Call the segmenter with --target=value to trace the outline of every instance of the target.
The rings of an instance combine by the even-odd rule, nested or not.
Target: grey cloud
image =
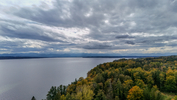
[[[155,37],[151,36],[149,37],[136,37],[139,38],[135,41],[138,43],[148,44],[152,44],[158,42],[162,42],[166,41],[175,40],[177,39],[177,36],[171,35],[173,36],[161,36]]]
[[[87,1],[81,2],[76,0],[71,3],[66,1],[60,0],[56,0],[58,1],[54,2],[54,9],[49,9],[51,10],[46,11],[38,7],[32,8],[20,8],[18,11],[14,12],[14,15],[16,15],[20,17],[28,19],[42,23],[46,24],[47,25],[57,26],[68,27],[84,27],[90,24],[93,25],[97,25],[101,23],[100,19],[103,19],[102,13],[97,13],[93,12],[94,14],[95,15],[87,18],[85,15],[85,13],[89,12],[89,10],[93,7],[85,2],[89,2]]]
[[[38,44],[34,44],[36,43],[27,45],[25,44],[29,42],[25,40],[21,41],[20,41],[16,39],[17,40],[9,41],[0,41],[0,45],[1,45],[0,51],[4,52],[8,52],[9,51],[15,53],[22,53],[20,52],[27,53],[34,52],[45,53],[52,52],[56,53],[57,50],[64,50],[65,48],[74,46],[76,44],[70,44],[66,43],[68,44],[65,43],[61,44],[57,44],[54,42],[50,43],[52,42],[38,41],[38,42],[46,45],[43,46],[42,44],[42,46],[38,48],[34,47],[30,47],[30,45],[34,45],[38,46]],[[48,49],[53,49],[51,50]]]
[[[167,17],[175,18],[176,14],[175,13],[171,13],[170,10],[173,6],[171,7],[169,6],[174,5],[176,3],[170,4],[172,2],[167,2],[167,0],[160,1],[158,0],[137,0],[133,1],[121,0],[117,1],[113,0],[106,1],[108,0],[94,1],[87,0],[81,1],[77,0],[73,0],[73,2],[69,2],[61,0],[57,0],[54,4],[54,8],[46,11],[41,8],[37,7],[31,8],[20,8],[19,10],[15,11],[14,12],[15,15],[35,21],[49,25],[59,26],[66,27],[88,27],[92,29],[92,25],[103,30],[104,26],[108,26],[107,30],[111,31],[110,30],[111,26],[106,25],[104,22],[107,18],[112,25],[116,25],[120,23],[124,23],[124,28],[126,28],[128,28],[123,31],[121,32],[146,32],[153,31],[156,29],[161,29],[168,28],[169,24],[173,24],[174,26],[177,21],[176,19],[174,19],[170,21]],[[135,26],[135,27],[131,29],[127,29],[131,26],[128,23],[132,21],[136,21],[134,22],[137,23],[138,27]],[[126,18],[132,13],[136,14],[132,17]],[[88,17],[84,15],[88,13],[91,12],[92,14]],[[117,26],[119,27],[114,27],[118,29],[122,26]],[[169,12],[164,13],[164,11],[168,11],[169,9]],[[170,15],[168,14],[172,15],[174,16],[168,16]]]
[[[82,47],[82,48],[87,49],[111,49],[113,47],[111,45],[100,43],[90,43],[92,44],[87,44]]]
[[[177,2],[174,0],[173,0],[171,5],[171,9],[172,11],[177,12],[177,9],[176,11],[177,7]]]
[[[92,30],[94,30],[92,26],[96,27],[102,31],[109,31],[113,31],[113,28],[122,33],[129,32],[151,32],[157,29],[165,29],[169,27],[169,24],[174,24],[174,26],[177,21],[177,20],[173,19],[173,21],[169,21],[168,16],[170,14],[174,16],[177,14],[168,12],[164,13],[164,9],[166,11],[171,8],[170,2],[165,1],[152,0],[148,1],[144,0],[137,0],[133,1],[121,0],[117,1],[113,0],[92,1],[88,0],[81,1],[77,0],[73,0],[73,2],[69,2],[60,0],[57,0],[54,4],[54,8],[47,11],[43,10],[43,9],[38,7],[32,8],[22,8],[17,11],[14,12],[15,15],[35,21],[49,25],[59,26],[66,27],[87,27],[91,29]],[[111,24],[112,25],[117,25],[124,22],[124,26],[114,26],[106,25],[104,22],[107,18]],[[133,28],[129,29],[128,27],[131,27],[129,23],[129,22],[134,21],[138,25]],[[136,14],[132,17],[126,18],[132,13]],[[88,17],[84,15],[88,13],[91,12],[92,14]],[[98,31],[93,31],[93,35],[94,34]],[[105,26],[107,26],[106,30],[105,30]],[[103,32],[102,35],[106,32]]]
[[[134,37],[127,35],[119,35],[115,37],[118,39],[125,38],[134,38]]]
[[[126,43],[119,41],[121,42],[110,42],[112,43],[108,42],[99,43],[97,42],[90,42],[86,44],[82,44],[77,46],[79,48],[81,48],[91,50],[109,50],[124,49],[129,49],[133,48],[128,45],[125,45],[128,43],[124,44]],[[120,43],[119,44],[119,45],[116,44]]]
[[[75,45],[77,44],[69,43],[65,43],[59,44],[51,43],[53,44],[49,44],[44,48],[51,48],[55,49],[62,50],[68,47],[72,48],[77,46]]]
[[[0,35],[2,36],[6,36],[14,38],[26,39],[30,39],[39,40],[51,42],[67,42],[62,40],[56,39],[54,38],[56,37],[60,37],[64,38],[66,37],[57,34],[57,35],[55,34],[52,36],[48,36],[50,35],[46,34],[44,30],[40,28],[33,26],[25,24],[22,24],[18,22],[16,23],[17,22],[13,22],[6,20],[5,23],[0,23],[0,27],[1,31]],[[49,34],[53,34],[52,32],[49,32]],[[10,22],[12,24],[7,24]]]
[[[126,41],[125,43],[133,45],[136,44],[132,41]]]
[[[28,53],[33,52],[37,52],[41,51],[41,54],[43,51],[47,51],[45,49],[47,48],[41,48],[43,49],[39,48],[13,48],[12,52],[17,53]],[[30,51],[31,52],[29,52],[29,51]]]
[[[6,42],[0,42],[1,48],[2,49],[10,49],[15,48],[19,46],[22,46],[23,43],[18,41],[19,42],[4,41]]]
[[[47,45],[45,48],[63,49],[68,47],[73,48],[79,48],[91,50],[100,49],[108,49],[112,50],[117,49],[147,49],[151,47],[176,46],[176,43],[169,43],[164,41],[176,40],[177,38],[176,34],[177,20],[177,2],[170,0],[108,0],[74,0],[71,2],[64,0],[57,0],[53,2],[53,8],[47,10],[43,9],[47,4],[41,6],[25,7],[19,7],[8,12],[4,12],[33,22],[36,24],[45,25],[51,27],[78,28],[82,29],[87,27],[90,31],[90,33],[82,37],[83,39],[100,41],[99,42],[81,43],[74,43],[75,39],[76,40],[80,38],[70,38],[70,42],[64,40],[69,38],[68,37],[50,32],[49,31],[50,35],[46,34],[46,30],[35,26],[31,26],[26,24],[26,22],[14,22],[7,20],[4,21],[5,23],[0,23],[0,27],[1,31],[0,35],[5,37],[5,36],[13,38],[28,39],[39,40],[47,42],[59,42],[64,44],[55,44]],[[12,23],[11,28],[15,27],[14,28],[15,30],[8,28],[9,24],[8,23]],[[134,33],[142,34],[142,35],[133,36]],[[146,33],[150,36],[144,36],[143,37],[143,33]],[[23,27],[17,28],[18,25],[24,26]],[[55,37],[61,37],[59,39]],[[110,42],[104,42],[108,40]],[[133,46],[128,46],[131,44]]]

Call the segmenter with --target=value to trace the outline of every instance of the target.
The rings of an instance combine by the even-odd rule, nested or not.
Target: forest
[[[177,100],[177,95],[176,97],[177,91],[177,56],[164,56],[162,57],[150,57],[146,58],[128,59],[122,59],[116,60],[112,62],[105,63],[98,65],[89,71],[86,78],[81,77],[73,82],[67,86],[65,86],[61,85],[57,87],[53,85],[46,96],[46,100]]]

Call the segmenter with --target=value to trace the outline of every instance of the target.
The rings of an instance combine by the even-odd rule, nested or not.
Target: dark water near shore
[[[93,68],[97,65],[106,62],[111,62],[115,60],[120,58],[44,58],[42,59],[22,59],[4,60],[0,60],[0,100],[31,100],[32,96],[35,96],[37,100],[45,99],[47,93],[51,87],[52,86],[67,85],[74,81],[76,77],[77,78],[82,77],[86,77],[88,71]]]

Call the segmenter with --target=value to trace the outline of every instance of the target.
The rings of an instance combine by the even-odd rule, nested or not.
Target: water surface
[[[42,59],[22,59],[4,60],[0,60],[0,100],[31,100],[32,96],[35,96],[37,100],[45,99],[46,97],[47,92],[50,90],[51,86],[67,85],[74,81],[76,77],[77,78],[82,77],[86,77],[88,71],[93,68],[97,65],[106,62],[111,62],[115,60],[120,58],[44,58]]]

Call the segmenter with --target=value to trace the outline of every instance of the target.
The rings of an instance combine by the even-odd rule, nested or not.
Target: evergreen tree
[[[31,100],[35,100],[37,99],[33,96]]]

